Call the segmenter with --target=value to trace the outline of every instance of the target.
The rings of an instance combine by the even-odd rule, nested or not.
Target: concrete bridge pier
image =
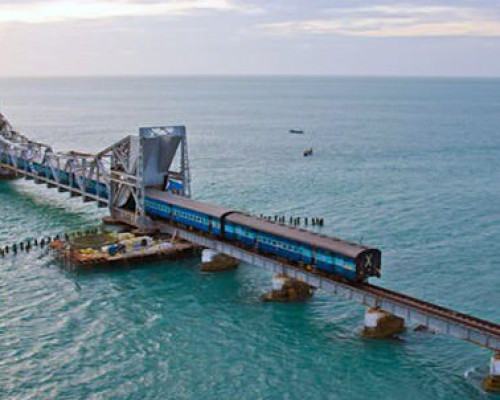
[[[401,318],[382,310],[375,308],[370,308],[365,311],[364,328],[361,334],[368,338],[387,338],[403,332],[405,328],[404,319]]]
[[[314,288],[306,283],[282,274],[278,274],[273,277],[273,287],[271,291],[263,295],[262,300],[268,302],[285,302],[304,301],[311,297],[314,293]]]
[[[490,375],[487,376],[483,382],[483,388],[487,391],[492,392],[496,392],[500,393],[500,352],[491,357],[490,368]]]
[[[11,180],[18,179],[19,177],[16,173],[8,169],[2,168],[0,168],[0,181],[3,180]]]
[[[201,271],[206,272],[215,272],[231,270],[236,269],[240,262],[236,259],[227,255],[220,253],[211,249],[203,249],[201,257]]]

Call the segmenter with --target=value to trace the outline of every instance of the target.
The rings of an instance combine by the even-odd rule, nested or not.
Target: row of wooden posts
[[[305,226],[310,226],[308,225],[322,227],[324,226],[324,218],[314,217],[298,217],[279,215],[270,216],[268,215],[260,214],[260,218],[267,219],[265,220],[273,221],[277,223],[284,224],[288,223],[289,225],[298,226],[302,225]]]
[[[39,238],[29,239],[16,243],[10,245],[6,245],[0,248],[0,257],[4,257],[7,255],[11,254],[15,255],[21,252],[30,252],[30,250],[34,248],[38,248],[42,249],[51,244],[51,242],[56,241],[63,240],[68,241],[73,238],[91,235],[92,234],[96,234],[100,232],[100,228],[91,228],[82,230],[60,234],[57,234],[49,236],[43,236]]]

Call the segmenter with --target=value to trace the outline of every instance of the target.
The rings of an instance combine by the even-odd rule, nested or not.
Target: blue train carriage
[[[340,276],[351,281],[364,281],[371,276],[380,276],[381,264],[381,252],[377,249],[373,249],[354,243],[331,237],[316,234],[312,232],[275,223],[259,218],[233,212],[226,216],[223,224],[226,239],[232,240],[243,243],[259,251],[276,255],[285,259],[313,266],[320,270]]]
[[[380,276],[381,260],[381,254],[379,250],[370,248],[357,244],[270,222],[266,220],[246,215],[226,208],[203,203],[193,200],[152,189],[146,193],[146,212],[167,219],[192,229],[196,229],[232,241],[242,244],[254,250],[278,256],[288,260],[313,266],[318,269],[344,278],[351,281],[364,281],[371,276]]]
[[[231,212],[231,210],[227,208],[204,203],[198,201],[164,192],[154,189],[148,189],[146,195],[145,201],[146,211],[151,214],[207,233],[221,236],[221,220],[223,216]]]

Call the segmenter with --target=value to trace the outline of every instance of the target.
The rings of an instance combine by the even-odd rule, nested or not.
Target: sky
[[[156,75],[282,75],[443,76],[500,76],[500,0],[366,0],[169,0],[0,0],[0,77],[19,76]]]

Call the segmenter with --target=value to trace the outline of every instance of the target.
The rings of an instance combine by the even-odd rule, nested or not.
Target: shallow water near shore
[[[97,151],[144,126],[185,124],[188,132],[194,198],[255,213],[324,217],[323,233],[376,246],[383,251],[383,277],[378,284],[500,323],[498,290],[500,215],[500,80],[489,79],[306,78],[163,78],[0,79],[0,109],[18,130],[59,150]],[[481,390],[481,379],[487,374],[490,351],[454,339],[410,330],[397,342],[360,339],[364,308],[320,291],[309,302],[294,304],[263,304],[259,297],[271,288],[271,274],[245,263],[238,270],[219,274],[201,274],[197,259],[79,273],[63,270],[47,253],[34,251],[0,260],[0,398],[11,399],[234,399],[457,399],[494,399]],[[96,225],[106,212],[27,181],[0,182],[0,244],[13,243],[34,236]],[[303,149],[313,146],[313,157],[302,157]],[[289,135],[289,129],[304,129],[305,135]]]

